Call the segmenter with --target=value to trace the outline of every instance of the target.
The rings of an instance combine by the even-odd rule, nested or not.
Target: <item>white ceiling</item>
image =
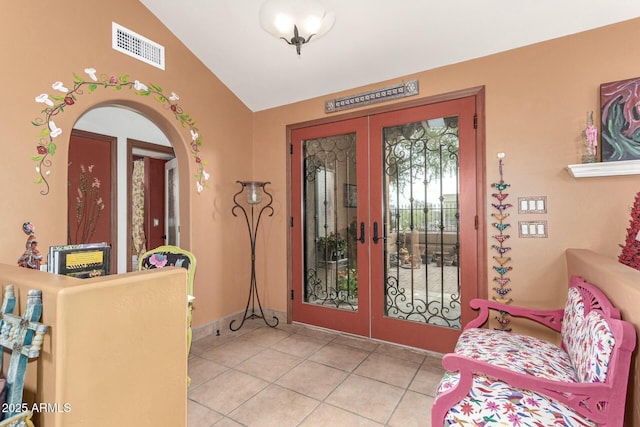
[[[333,29],[322,37],[303,46],[301,56],[296,55],[294,48],[264,32],[258,24],[258,12],[263,0],[139,0],[155,15],[232,91],[253,111],[257,111],[407,75],[634,18],[640,16],[640,0],[453,0],[440,1],[414,0],[323,0],[327,8],[335,11],[336,19]],[[597,51],[592,58],[585,58],[585,67],[592,60],[597,60]]]

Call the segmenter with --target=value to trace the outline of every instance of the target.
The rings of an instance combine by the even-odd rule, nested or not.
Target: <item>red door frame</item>
[[[175,156],[173,148],[168,146],[163,146],[128,138],[127,141],[127,176],[131,177],[133,173],[133,165],[134,157],[133,153],[134,149],[138,149],[144,152],[151,153],[151,152],[160,153],[161,156],[165,155]],[[127,254],[132,254],[132,235],[131,230],[132,226],[131,222],[132,214],[132,190],[131,185],[127,185]],[[132,265],[131,255],[127,255],[127,271],[134,271],[138,266]],[[164,174],[163,176],[163,183],[164,181]]]
[[[476,166],[475,187],[476,200],[475,205],[477,242],[475,250],[477,259],[476,268],[476,293],[478,298],[487,298],[488,294],[487,281],[486,223],[485,206],[486,202],[485,139],[485,91],[484,86],[479,86],[448,93],[440,94],[400,103],[344,114],[339,119],[332,117],[289,125],[287,127],[287,152],[293,154],[293,135],[297,130],[344,121],[355,118],[366,118],[379,114],[442,102],[467,97],[472,97],[475,104],[474,126],[475,130],[475,162]],[[291,322],[296,307],[300,305],[300,295],[294,296],[296,288],[302,274],[302,263],[296,262],[295,257],[301,255],[302,243],[302,232],[296,232],[294,223],[289,231],[289,259],[288,291],[292,296],[289,301],[288,306],[287,321]],[[289,166],[288,177],[291,194],[289,211],[293,220],[295,212],[302,209],[301,190],[301,183],[292,178],[300,169],[301,164],[296,164],[292,155],[292,161]],[[450,351],[451,343],[449,339],[442,345],[436,345],[443,348],[442,352]],[[463,314],[462,325],[466,324],[469,318],[468,309]],[[371,236],[370,227],[366,226],[367,236]],[[463,307],[468,305],[469,301],[461,300]],[[429,338],[423,336],[422,344]],[[395,342],[395,337],[387,340]],[[419,343],[416,347],[425,347]],[[377,220],[381,221],[381,213]]]
[[[144,186],[145,196],[144,219],[145,223],[144,227],[147,240],[147,251],[166,244],[165,227],[165,168],[166,160],[148,157],[144,157]]]

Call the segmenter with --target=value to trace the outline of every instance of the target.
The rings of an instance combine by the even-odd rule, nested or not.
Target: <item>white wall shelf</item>
[[[611,176],[640,174],[640,160],[630,160],[626,161],[599,162],[569,165],[567,167],[568,172],[575,178]]]

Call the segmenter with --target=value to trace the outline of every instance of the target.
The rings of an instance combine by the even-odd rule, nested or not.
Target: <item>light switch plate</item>
[[[519,237],[524,238],[548,238],[548,228],[547,221],[519,221],[518,223]]]
[[[547,196],[530,196],[528,197],[518,197],[518,214],[536,214],[547,213]]]

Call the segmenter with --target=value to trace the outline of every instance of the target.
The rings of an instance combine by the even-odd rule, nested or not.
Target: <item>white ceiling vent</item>
[[[116,50],[154,66],[163,70],[165,69],[164,47],[114,22],[112,24],[112,47]]]

